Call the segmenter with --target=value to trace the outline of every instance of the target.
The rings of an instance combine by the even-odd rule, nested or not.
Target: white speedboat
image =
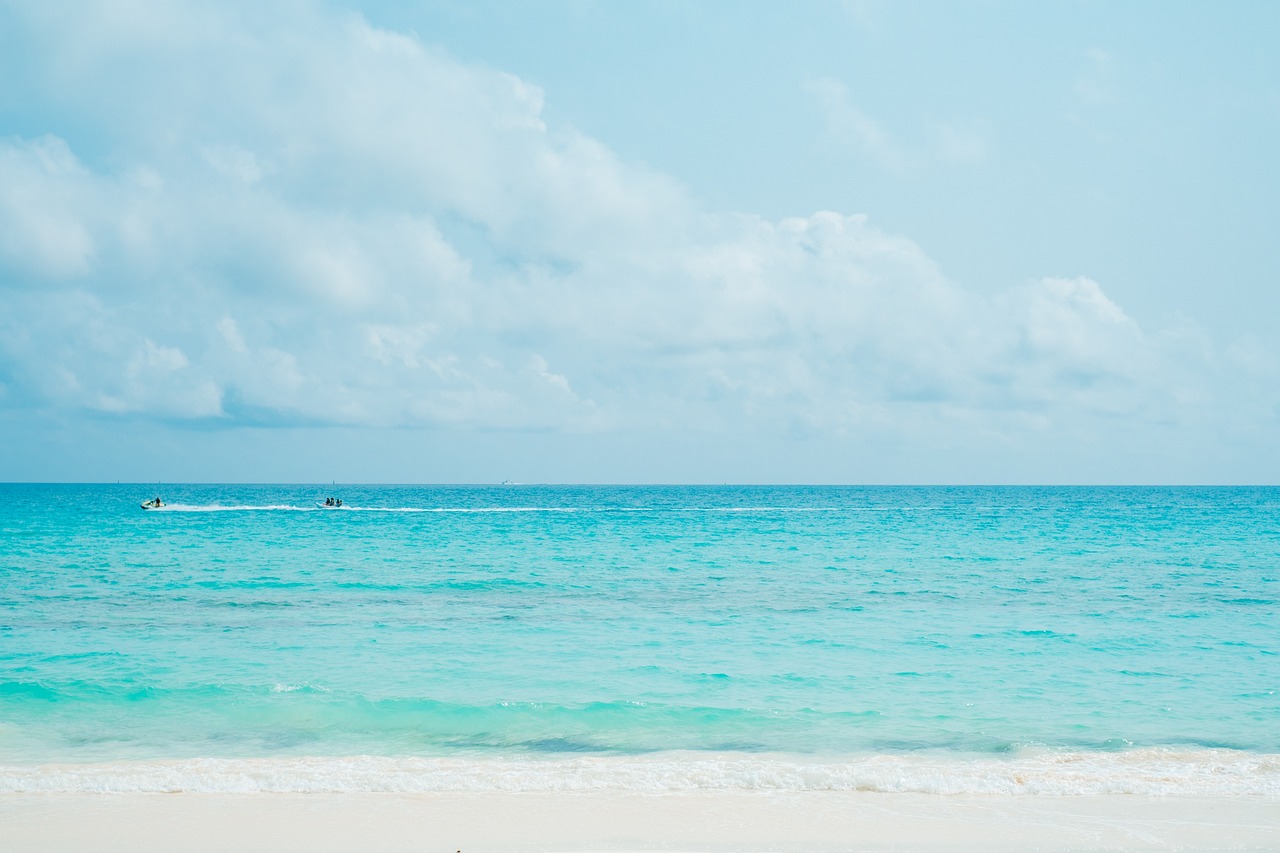
[[[145,510],[157,509],[165,507],[166,505],[159,496],[151,500],[140,503],[140,506]]]

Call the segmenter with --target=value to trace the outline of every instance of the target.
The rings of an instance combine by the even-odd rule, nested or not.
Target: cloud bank
[[[0,399],[5,406],[217,426],[447,427],[576,433],[755,430],[761,435],[851,437],[872,433],[927,437],[931,429],[1032,442],[1112,429],[1218,431],[1223,408],[1255,431],[1273,428],[1275,361],[1266,351],[1217,348],[1192,330],[1145,330],[1088,277],[1048,277],[989,296],[950,281],[918,244],[876,228],[867,217],[826,211],[772,222],[749,213],[706,210],[677,180],[617,157],[605,144],[570,128],[547,125],[540,88],[501,71],[464,64],[423,38],[378,29],[359,16],[309,6],[87,6],[69,16],[53,4],[1,12],[25,74],[11,78],[40,101],[39,130],[0,139]],[[889,142],[865,121],[857,129],[868,147]]]

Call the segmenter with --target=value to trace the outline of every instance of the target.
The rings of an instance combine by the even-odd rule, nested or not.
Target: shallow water
[[[1077,772],[1085,763],[1133,788],[1173,760],[1211,781],[1230,777],[1254,794],[1280,789],[1280,566],[1280,488],[423,487],[163,486],[164,510],[138,508],[158,487],[0,485],[0,789],[41,789],[57,774],[30,766],[59,763],[63,787],[95,786],[133,774],[195,772],[187,759],[219,759],[224,776],[266,760],[275,779],[333,773],[331,789],[346,789],[354,756],[375,756],[358,788],[377,789],[376,778],[430,778],[437,766],[554,787],[590,771],[615,780],[709,778],[706,762],[730,768],[720,785],[774,787],[779,767],[827,786],[892,787],[894,774],[977,791],[969,776]],[[342,510],[317,507],[328,493],[344,498]]]

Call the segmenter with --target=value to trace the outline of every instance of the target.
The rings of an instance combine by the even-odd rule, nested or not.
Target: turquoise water
[[[841,767],[905,767],[947,778],[916,787],[951,791],[974,769],[1092,763],[1113,785],[1166,766],[1228,771],[1247,792],[1280,793],[1280,488],[1087,488],[58,486],[0,485],[0,789],[77,786],[162,767],[179,790],[206,771],[336,774],[360,787],[444,775],[546,778],[652,779],[727,767],[731,784],[749,787],[769,768],[807,768],[833,785]],[[170,505],[156,512],[137,506],[158,491]],[[316,507],[330,493],[344,498],[342,510]]]

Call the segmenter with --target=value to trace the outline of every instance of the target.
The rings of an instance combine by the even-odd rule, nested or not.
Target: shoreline
[[[679,851],[714,853],[721,851],[919,851],[1253,850],[1280,849],[1280,806],[1272,797],[1010,796],[808,791],[804,792],[700,792],[649,794],[602,792],[255,794],[1,794],[0,815],[8,850],[51,853],[157,853],[180,849],[189,853],[383,853],[439,851]]]
[[[1004,757],[944,753],[825,755],[666,752],[616,756],[407,756],[373,755],[163,759],[81,763],[0,764],[0,794],[280,794],[615,793],[620,796],[696,793],[862,793],[1033,797],[1110,795],[1201,798],[1262,797],[1280,801],[1280,754],[1211,749],[1147,748],[1113,752],[1035,750]]]

